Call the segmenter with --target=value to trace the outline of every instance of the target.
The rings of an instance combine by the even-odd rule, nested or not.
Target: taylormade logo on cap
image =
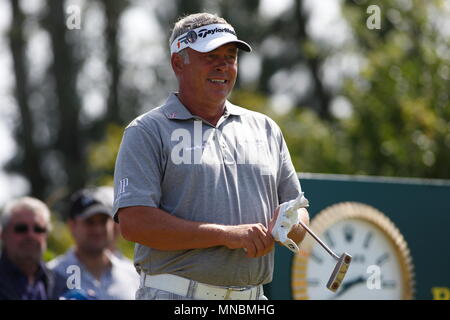
[[[213,35],[217,32],[227,32],[232,34],[236,37],[236,33],[232,30],[228,28],[217,28],[209,30],[204,28],[200,30],[199,29],[198,36],[204,38],[208,35],[210,34]]]
[[[225,24],[211,24],[194,29],[187,32],[176,38],[171,45],[171,54],[176,53],[188,47],[200,52],[209,52],[224,44],[232,42],[236,42],[240,48],[246,51],[251,51],[251,47],[245,42],[238,39],[232,26]]]

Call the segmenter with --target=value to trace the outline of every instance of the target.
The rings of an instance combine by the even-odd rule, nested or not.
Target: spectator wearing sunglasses
[[[86,188],[77,192],[71,197],[71,203],[68,218],[68,225],[76,245],[63,255],[56,258],[48,263],[49,268],[66,277],[73,289],[83,290],[99,300],[134,300],[135,293],[139,285],[139,277],[132,263],[127,259],[121,259],[110,249],[114,247],[115,236],[114,223],[112,216],[113,191],[110,187]],[[80,279],[75,279],[78,274]]]
[[[40,200],[29,197],[22,197],[8,203],[4,208],[1,219],[1,234],[2,248],[0,260],[0,300],[39,300],[58,299],[67,288],[65,279],[46,268],[42,256],[47,247],[47,240],[48,232],[51,228],[50,212],[47,206]]]

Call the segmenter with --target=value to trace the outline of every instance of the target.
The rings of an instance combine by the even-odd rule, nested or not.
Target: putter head
[[[346,253],[343,253],[340,257],[329,279],[327,284],[327,288],[333,292],[336,292],[337,290],[340,286],[344,278],[352,259],[352,256]]]

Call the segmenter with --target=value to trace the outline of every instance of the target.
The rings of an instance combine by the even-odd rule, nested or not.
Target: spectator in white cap
[[[115,239],[114,232],[114,223],[112,219],[112,191],[110,187],[100,187],[96,188],[84,189],[72,195],[68,219],[68,225],[76,245],[63,255],[56,258],[48,263],[49,268],[66,277],[68,289],[83,290],[87,294],[99,300],[129,300],[134,299],[134,294],[139,282],[132,263],[119,258],[110,250]]]
[[[115,168],[115,192],[114,213],[125,239],[136,242],[134,263],[141,276],[141,284],[136,299],[264,299],[263,286],[272,280],[274,261],[274,241],[271,230],[279,204],[296,198],[302,191],[280,128],[267,116],[235,105],[227,100],[236,82],[238,67],[238,50],[251,51],[250,45],[238,39],[235,29],[224,19],[208,13],[188,15],[175,23],[170,40],[171,65],[178,81],[178,91],[170,94],[166,102],[134,120],[125,130]],[[291,236],[293,241],[301,243],[305,231],[297,224]],[[300,216],[303,222],[308,223],[308,212],[303,209]]]

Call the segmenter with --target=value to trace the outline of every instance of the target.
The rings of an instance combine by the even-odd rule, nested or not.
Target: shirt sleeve
[[[140,206],[159,207],[160,203],[161,195],[162,159],[162,150],[161,141],[156,132],[152,132],[139,126],[139,124],[133,124],[126,128],[120,147],[115,166],[114,179],[114,220],[118,222],[117,212],[120,208],[134,206]]]

